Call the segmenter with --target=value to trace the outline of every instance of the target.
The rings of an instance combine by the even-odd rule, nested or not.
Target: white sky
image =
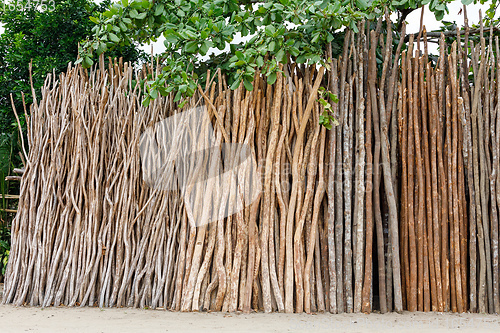
[[[443,21],[455,21],[459,27],[463,25],[463,19],[464,21],[463,13],[459,14],[459,13],[463,6],[460,0],[456,0],[448,5],[449,13],[444,15]],[[485,5],[477,4],[472,4],[467,6],[467,13],[469,24],[470,25],[479,23],[479,10],[481,9],[484,17],[486,11],[489,7],[486,3]],[[407,24],[407,33],[418,33],[419,31],[421,14],[421,10],[416,10],[406,17]],[[425,6],[424,15],[424,24],[426,27],[427,31],[438,30],[441,25],[435,18],[433,13],[428,10],[428,6]]]
[[[463,23],[463,13],[459,15],[460,10],[463,8],[460,0],[456,0],[448,5],[449,10],[449,14],[446,14],[443,19],[445,21],[456,21],[460,27]],[[487,5],[482,5],[478,4],[476,5],[472,4],[467,6],[467,10],[469,22],[469,25],[476,24],[479,22],[479,9],[482,9],[484,16],[484,13],[488,7]],[[419,31],[421,10],[416,10],[409,15],[406,20],[408,22],[407,29],[407,33],[416,33]],[[440,26],[440,23],[436,21],[433,13],[431,13],[426,7],[424,15],[424,24],[426,27],[427,31],[437,30]],[[165,49],[163,42],[165,38],[161,37],[157,42],[152,43],[153,49],[153,53],[156,54],[163,52]],[[151,45],[143,45],[140,47],[150,55],[151,49]],[[220,53],[221,51],[212,48],[208,53]],[[241,37],[237,36],[233,42],[237,43],[241,41]],[[0,24],[0,35],[4,30]],[[103,0],[97,0],[97,2],[101,2]]]

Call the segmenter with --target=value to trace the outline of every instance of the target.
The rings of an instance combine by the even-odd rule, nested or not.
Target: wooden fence
[[[71,67],[57,79],[50,76],[42,90],[42,99],[32,105],[29,118],[29,161],[22,180],[19,211],[12,225],[12,247],[5,283],[3,303],[38,305],[125,306],[160,308],[182,311],[229,311],[340,312],[403,311],[500,312],[498,228],[500,201],[500,70],[498,38],[481,39],[475,45],[466,34],[450,45],[441,37],[438,63],[429,60],[425,35],[412,36],[406,46],[402,40],[394,51],[391,31],[380,33],[380,23],[374,31],[362,26],[359,33],[347,32],[341,57],[319,68],[288,64],[272,86],[257,73],[253,91],[230,90],[219,71],[179,111],[171,96],[159,97],[143,108],[140,89],[132,84],[138,74],[127,64],[100,65],[88,72],[80,67]],[[201,191],[193,194],[198,208],[192,217],[180,192],[147,186],[141,174],[140,137],[152,125],[175,114],[198,106],[209,115],[217,143],[246,143],[258,162],[257,173],[262,185],[257,199],[233,215],[217,219],[214,199],[206,199]],[[317,102],[319,86],[327,88],[340,99],[331,109],[339,124],[328,131],[318,123],[324,106]],[[234,205],[237,181],[212,181],[209,186],[218,193],[217,202]],[[207,159],[199,158],[183,165],[185,175],[208,172]],[[212,214],[214,222],[193,226],[190,220]]]

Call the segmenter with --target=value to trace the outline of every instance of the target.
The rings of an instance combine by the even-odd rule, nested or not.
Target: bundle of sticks
[[[293,63],[283,66],[272,86],[257,72],[251,90],[230,90],[221,71],[207,74],[207,83],[181,108],[171,95],[154,99],[148,107],[142,106],[143,91],[137,83],[148,74],[154,76],[158,69],[144,65],[142,72],[115,60],[106,68],[104,61],[89,71],[71,66],[60,77],[50,76],[42,90],[42,98],[30,107],[28,128],[29,156],[21,187],[19,210],[12,226],[12,249],[5,280],[4,303],[55,306],[146,307],[185,311],[372,312],[409,311],[500,312],[498,229],[500,198],[499,150],[500,138],[500,75],[498,38],[485,40],[482,25],[478,45],[457,31],[457,41],[448,46],[443,35],[437,64],[429,60],[425,31],[394,47],[390,23],[384,33],[382,21],[372,25],[361,23],[357,33],[347,31],[342,54],[326,66],[305,66]],[[239,144],[248,148],[247,154],[257,161],[254,173],[238,167],[238,149],[216,154],[215,160],[203,152],[181,163],[169,159],[161,174],[162,186],[149,186],[143,149],[142,135],[162,121],[199,108],[207,118],[184,132],[164,135],[191,143],[195,151],[205,149],[203,124],[212,126],[214,145]],[[321,86],[338,95],[339,103],[330,103],[338,125],[327,131],[318,120],[324,109],[317,96]],[[258,182],[258,192],[249,201],[241,198]],[[219,169],[231,170],[228,178],[212,177]],[[207,180],[204,187],[188,186],[195,178]],[[168,154],[188,149],[171,145]],[[332,59],[331,46],[326,57]],[[149,138],[158,141],[161,134]]]

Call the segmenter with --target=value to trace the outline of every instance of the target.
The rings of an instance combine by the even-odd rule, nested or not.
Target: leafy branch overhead
[[[228,70],[231,88],[236,89],[242,81],[247,90],[252,90],[252,80],[257,70],[267,77],[268,84],[274,83],[280,65],[292,60],[297,63],[324,63],[326,45],[331,43],[334,51],[339,50],[342,42],[341,27],[348,27],[357,32],[357,21],[378,19],[387,7],[392,11],[399,11],[401,19],[411,11],[428,3],[437,18],[442,18],[451,0],[401,0],[397,1],[383,0],[318,0],[274,0],[263,2],[252,0],[192,0],[156,1],[122,0],[113,4],[103,13],[90,19],[95,23],[93,39],[82,43],[79,62],[85,67],[90,67],[93,63],[91,56],[93,52],[100,54],[118,45],[125,45],[134,42],[147,43],[156,41],[160,36],[164,36],[166,50],[160,55],[162,72],[147,85],[147,95],[143,102],[145,106],[159,94],[166,95],[172,91],[176,92],[175,101],[195,93],[199,70],[207,62],[202,60],[213,54],[215,48],[227,55],[221,67]]]

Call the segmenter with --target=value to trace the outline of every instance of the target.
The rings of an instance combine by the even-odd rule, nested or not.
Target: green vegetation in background
[[[91,18],[96,25],[93,29],[95,36],[82,44],[80,60],[85,68],[93,64],[92,55],[100,54],[118,45],[122,46],[137,41],[142,43],[154,41],[164,35],[166,51],[159,56],[163,72],[146,86],[146,96],[143,102],[147,106],[158,94],[166,95],[174,90],[176,102],[193,94],[196,88],[196,82],[203,83],[207,68],[221,68],[228,76],[228,84],[234,89],[242,82],[249,91],[253,89],[251,82],[256,71],[261,70],[271,85],[275,80],[280,65],[292,60],[297,63],[324,63],[326,46],[331,44],[333,57],[340,52],[343,40],[342,27],[348,27],[356,31],[359,20],[374,20],[384,15],[385,8],[398,13],[398,28],[410,12],[427,4],[439,21],[448,10],[446,5],[453,0],[282,0],[257,1],[253,0],[176,0],[172,1],[118,0],[108,7],[106,11]],[[228,44],[231,50],[202,63],[199,56],[205,56],[210,48],[225,49]],[[253,36],[248,42],[234,43],[236,36]],[[493,15],[498,0],[492,0],[489,15]],[[462,0],[466,3],[486,2],[482,0]]]
[[[10,236],[11,236],[9,227],[4,225],[0,225],[0,282],[2,282],[3,278],[1,278],[5,275],[5,271],[10,251]]]

